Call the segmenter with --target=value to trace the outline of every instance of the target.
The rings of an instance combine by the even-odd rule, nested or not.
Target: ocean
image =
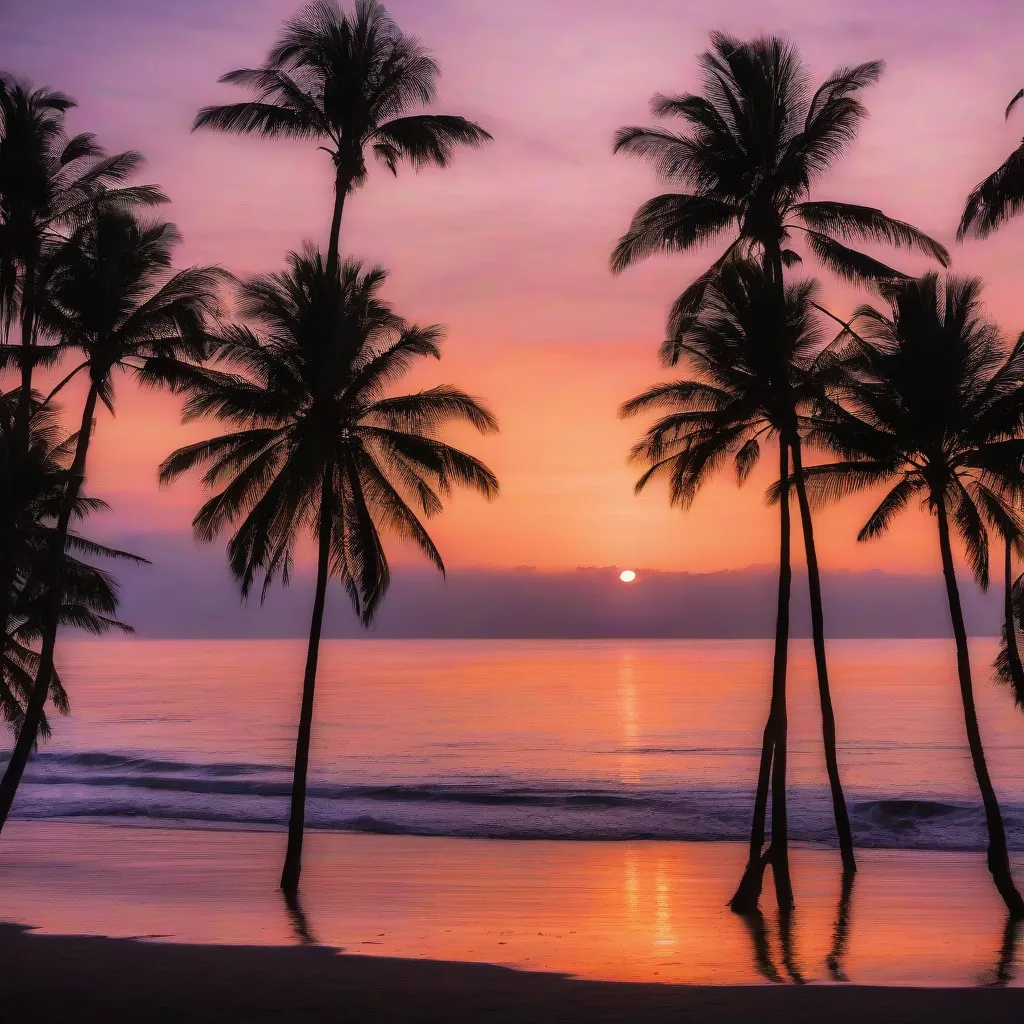
[[[384,834],[516,839],[609,840],[645,839],[744,840],[747,833],[770,680],[770,641],[383,641],[325,641],[320,660],[307,821],[313,829]],[[15,807],[16,818],[81,820],[209,829],[264,829],[284,826],[305,644],[301,641],[127,641],[64,641],[58,659],[73,704],[70,718],[53,718],[54,734],[33,757]],[[984,821],[964,737],[952,642],[837,640],[828,645],[844,778],[858,845],[882,849],[973,850],[985,847]],[[791,835],[797,840],[830,845],[834,834],[822,755],[816,685],[809,641],[791,645],[790,724]],[[990,679],[996,640],[978,638],[971,643],[982,729],[1012,848],[1024,851],[1024,718],[1005,689]]]

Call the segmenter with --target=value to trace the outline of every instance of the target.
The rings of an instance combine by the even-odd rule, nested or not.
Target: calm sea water
[[[720,840],[745,838],[770,680],[770,643],[761,641],[531,641],[326,641],[320,661],[308,821],[313,827],[367,832],[514,838]],[[177,642],[66,642],[60,660],[73,705],[71,718],[55,720],[55,734],[33,758],[16,806],[16,817],[151,821],[205,827],[266,827],[284,823],[304,649],[302,641]],[[940,641],[836,641],[830,648],[842,767],[861,846],[973,850],[984,844],[983,820],[963,735],[952,644]],[[832,833],[810,645],[797,641],[793,651],[791,722],[792,833],[799,839],[829,843]],[[1024,849],[1024,717],[990,676],[995,641],[975,640],[974,663],[983,731],[1013,848]]]

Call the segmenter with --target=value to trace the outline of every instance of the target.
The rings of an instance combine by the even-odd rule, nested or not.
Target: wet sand
[[[724,909],[745,852],[738,844],[511,842],[314,833],[309,836],[301,906],[288,908],[275,888],[283,835],[271,832],[194,831],[15,821],[6,829],[0,853],[0,956],[4,974],[0,1019],[572,1020],[745,1019],[1024,1020],[1024,994],[1017,990],[1020,929],[1008,925],[979,853],[864,852],[853,892],[842,892],[835,851],[800,848],[793,853],[799,907],[789,931],[780,931],[766,890],[764,919],[744,922]]]

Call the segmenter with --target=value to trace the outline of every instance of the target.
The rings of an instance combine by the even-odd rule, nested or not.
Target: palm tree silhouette
[[[5,345],[5,361],[15,360],[21,367],[22,383],[17,425],[22,444],[26,444],[34,366],[53,361],[58,349],[39,345],[38,305],[43,297],[46,262],[61,242],[60,229],[73,228],[89,217],[97,201],[113,209],[137,207],[165,202],[167,198],[155,186],[123,184],[140,168],[144,158],[134,151],[108,156],[90,133],[68,137],[65,128],[65,113],[77,105],[68,95],[46,88],[35,88],[0,71],[0,327]],[[6,344],[15,321],[20,319],[20,349]]]
[[[161,466],[162,483],[203,467],[205,484],[216,492],[193,519],[197,539],[207,543],[226,530],[234,530],[228,545],[229,566],[246,598],[261,575],[263,597],[276,578],[288,584],[297,540],[306,531],[317,540],[317,571],[296,747],[287,850],[280,884],[287,894],[297,891],[301,867],[307,775],[317,667],[328,580],[340,578],[363,625],[370,625],[389,585],[390,573],[380,532],[387,531],[411,541],[443,573],[442,557],[420,520],[442,511],[442,499],[457,485],[472,487],[490,499],[498,493],[497,478],[480,461],[436,438],[437,430],[449,422],[464,422],[485,433],[498,429],[493,416],[475,399],[447,385],[399,397],[388,397],[389,390],[420,357],[440,358],[441,328],[411,326],[379,298],[386,272],[350,261],[331,274],[319,250],[290,254],[287,271],[248,280],[241,292],[240,311],[253,325],[228,328],[218,349],[218,365],[192,374],[184,416],[190,420],[214,415],[232,426],[231,432],[175,451]]]
[[[624,127],[616,134],[615,149],[644,159],[667,181],[680,183],[691,191],[659,195],[643,204],[611,256],[615,273],[656,252],[684,252],[725,236],[731,239],[722,254],[673,303],[661,356],[671,365],[678,357],[678,343],[701,310],[708,290],[723,267],[736,258],[758,258],[775,284],[778,301],[783,304],[783,269],[803,260],[793,246],[798,238],[821,264],[844,279],[873,282],[906,276],[844,242],[869,242],[916,249],[946,265],[950,257],[944,247],[915,228],[870,207],[810,199],[818,183],[855,137],[866,112],[857,95],[879,78],[884,65],[877,61],[835,71],[811,94],[808,89],[809,73],[795,49],[782,38],[761,36],[745,43],[722,33],[712,33],[711,48],[698,58],[704,77],[703,95],[655,96],[651,107],[655,117],[680,117],[689,129],[685,134],[649,127]],[[803,481],[801,443],[795,433],[792,440],[793,482],[800,512],[808,572],[813,638],[827,770],[844,869],[856,869],[851,829],[838,768],[835,720],[828,677],[820,580],[811,514]]]
[[[1024,442],[1019,436],[1024,422],[1024,336],[1007,356],[994,325],[985,318],[980,301],[981,281],[929,274],[918,281],[901,282],[887,288],[891,309],[885,314],[867,305],[856,313],[858,344],[848,353],[844,376],[833,381],[812,433],[814,440],[837,454],[842,461],[808,468],[808,487],[815,497],[825,500],[881,484],[893,484],[859,534],[860,541],[882,534],[897,515],[917,499],[935,516],[943,571],[957,655],[957,666],[969,748],[985,809],[989,837],[988,866],[1000,894],[1013,916],[1024,916],[1024,904],[1012,880],[1002,816],[988,769],[975,707],[968,646],[952,550],[951,531],[960,538],[975,578],[984,588],[989,581],[988,513],[1006,500],[1005,493],[1019,478]]]
[[[30,423],[28,451],[9,452],[10,427],[19,403],[18,391],[0,396],[0,504],[4,540],[15,567],[12,591],[4,594],[0,614],[0,716],[17,734],[24,724],[25,710],[39,670],[40,653],[34,648],[41,635],[42,611],[46,593],[45,571],[51,533],[59,512],[75,439],[64,434],[54,407],[36,408]],[[62,572],[65,582],[58,626],[73,626],[98,635],[116,629],[131,633],[131,628],[113,618],[118,606],[117,585],[109,575],[76,557],[83,555],[146,561],[139,557],[98,544],[70,532]],[[69,700],[58,675],[54,670],[49,683],[49,699],[60,714],[68,714]],[[72,516],[76,522],[105,504],[80,493]],[[51,735],[45,712],[39,721],[38,736]]]
[[[407,159],[415,168],[448,165],[456,145],[481,146],[492,137],[478,125],[458,116],[407,112],[415,106],[434,102],[440,67],[416,39],[403,34],[376,0],[357,0],[353,15],[342,10],[335,0],[318,0],[303,7],[287,25],[260,68],[229,71],[219,81],[252,89],[257,97],[249,102],[204,107],[195,119],[194,129],[209,128],[232,133],[317,140],[333,161],[335,172],[335,202],[327,256],[327,270],[332,275],[338,266],[340,229],[346,197],[367,180],[366,149],[396,175],[399,163]]]
[[[786,687],[791,579],[790,548],[789,453],[799,429],[798,409],[815,394],[814,365],[821,338],[814,312],[815,283],[804,282],[786,287],[785,319],[779,323],[775,283],[756,262],[739,260],[726,263],[705,290],[702,310],[675,343],[689,367],[688,378],[656,386],[621,407],[625,417],[657,408],[666,410],[631,453],[634,460],[649,466],[636,485],[639,492],[656,478],[668,478],[671,502],[687,509],[711,475],[731,459],[741,484],[761,457],[763,441],[778,439],[780,474],[780,562],[771,708],[764,735],[747,870],[732,904],[738,912],[756,909],[765,865],[771,862],[780,909],[787,913],[793,902],[789,873],[786,798],[787,721]],[[762,852],[770,774],[772,826],[770,850]]]
[[[206,353],[207,320],[216,310],[216,290],[226,274],[213,268],[196,268],[170,273],[171,252],[179,237],[172,224],[145,224],[128,212],[99,208],[63,246],[48,289],[47,304],[40,311],[49,333],[62,339],[62,350],[80,352],[84,358],[63,380],[57,390],[84,371],[89,385],[62,500],[49,544],[46,589],[41,612],[41,645],[37,680],[25,710],[24,723],[0,784],[0,830],[5,823],[34,744],[48,689],[38,681],[51,678],[64,584],[62,570],[68,533],[85,477],[97,402],[113,411],[115,375],[128,373],[147,386],[159,385],[178,360],[199,358]]]
[[[39,654],[34,645],[41,633],[41,613],[46,593],[46,555],[62,499],[76,438],[63,434],[56,408],[36,406],[31,421],[28,451],[8,451],[19,394],[13,391],[0,397],[0,510],[4,538],[16,566],[13,589],[0,610],[0,715],[17,733],[23,725],[25,708],[38,673]],[[143,564],[147,560],[97,543],[70,532],[62,570],[65,582],[58,626],[73,626],[98,635],[116,629],[130,633],[132,628],[113,618],[118,606],[117,585],[110,576],[75,555],[124,559]],[[57,673],[52,672],[48,695],[58,713],[68,714],[68,698]],[[92,512],[106,507],[102,501],[79,494],[72,515],[77,522]],[[40,720],[38,735],[45,738],[51,732],[45,713]]]
[[[1001,166],[980,183],[968,197],[958,230],[958,239],[962,240],[971,235],[981,238],[985,238],[1020,211],[1024,204],[1024,140]],[[1006,109],[1005,116],[1008,120],[1016,104],[1024,97],[1024,88],[1014,96]]]

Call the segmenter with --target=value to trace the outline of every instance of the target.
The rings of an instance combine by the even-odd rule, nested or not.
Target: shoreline
[[[11,821],[0,843],[0,921],[50,937],[80,936],[178,946],[268,948],[313,944],[379,959],[476,963],[597,981],[733,987],[785,982],[950,988],[1021,985],[1023,927],[1009,926],[980,854],[860,850],[860,870],[851,892],[843,890],[838,855],[830,849],[794,848],[792,857],[798,907],[789,930],[779,927],[769,879],[762,903],[763,919],[738,919],[724,906],[744,864],[745,846],[732,843],[502,841],[310,832],[299,907],[286,905],[276,885],[285,836],[279,833]]]

